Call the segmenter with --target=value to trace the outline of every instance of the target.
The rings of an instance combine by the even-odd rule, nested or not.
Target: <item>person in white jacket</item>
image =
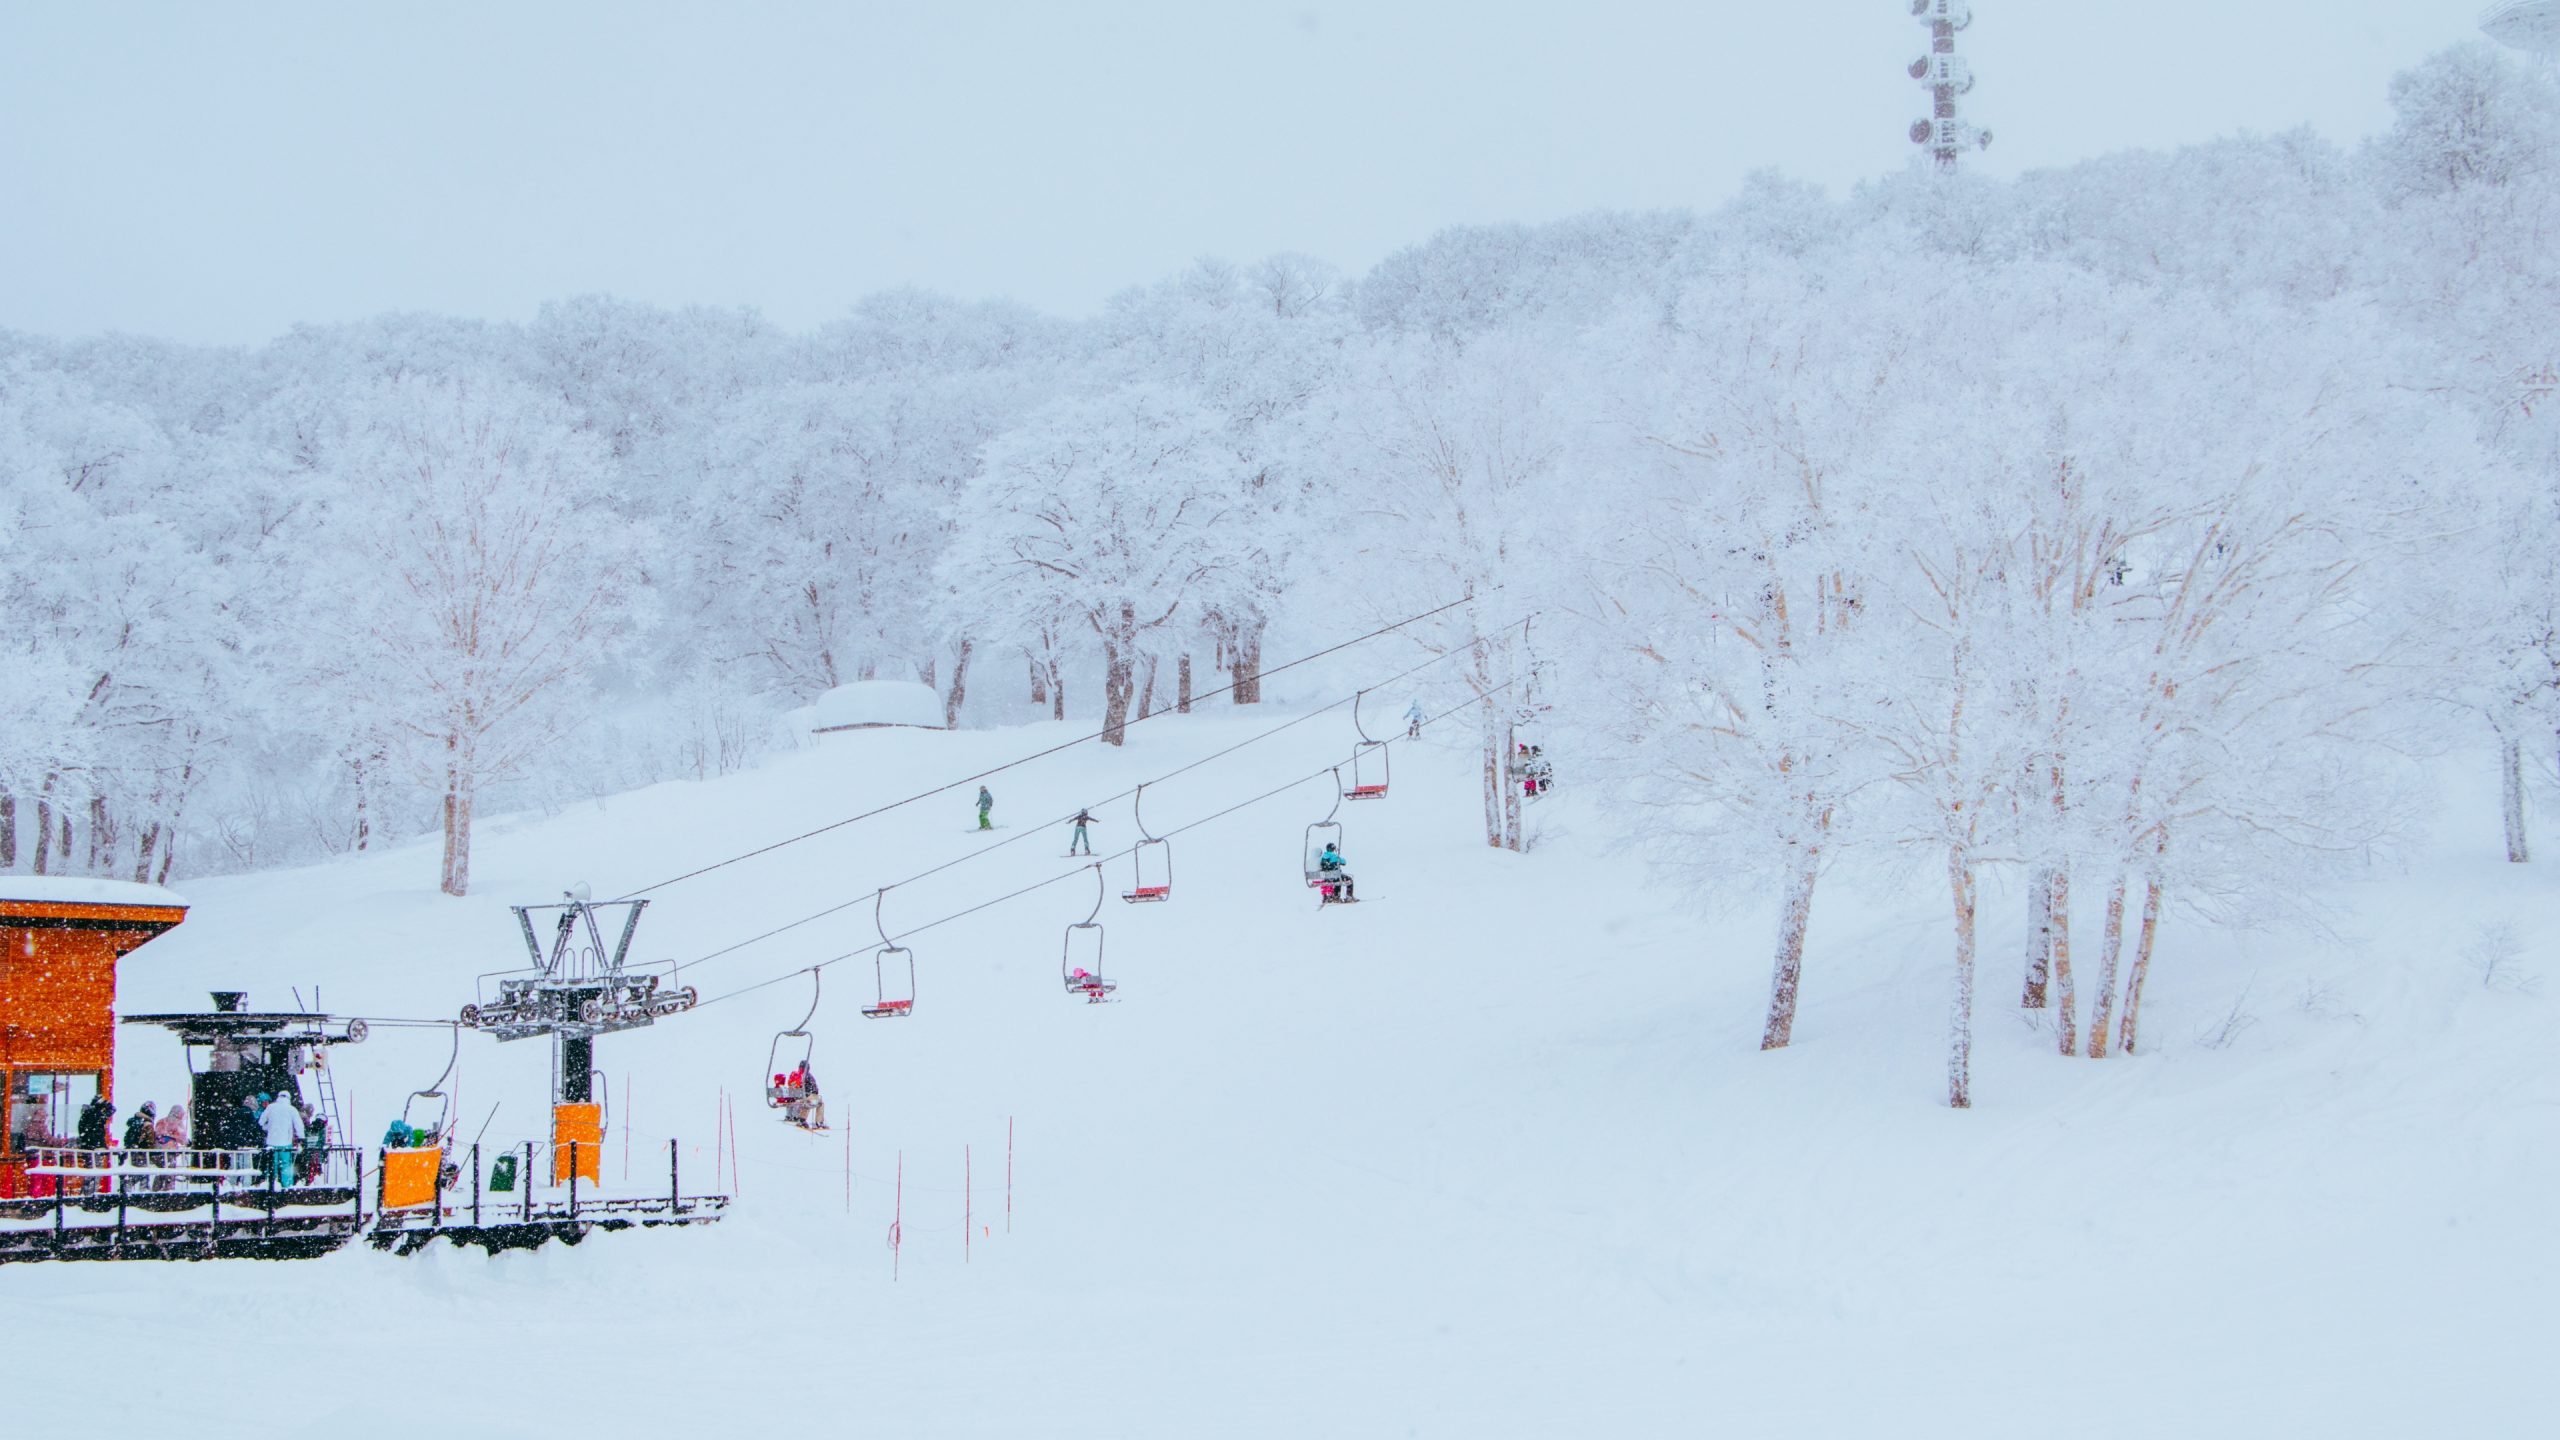
[[[296,1180],[296,1149],[305,1131],[305,1124],[289,1092],[279,1091],[260,1113],[259,1118],[275,1183],[280,1188],[290,1187]]]

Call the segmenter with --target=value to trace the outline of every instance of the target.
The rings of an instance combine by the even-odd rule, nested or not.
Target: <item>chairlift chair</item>
[[[913,1015],[915,988],[914,956],[911,949],[892,943],[881,925],[881,904],[885,898],[885,887],[875,898],[875,928],[880,930],[882,945],[875,953],[875,1003],[861,1009],[866,1018],[900,1018]],[[887,990],[885,977],[890,967],[901,963],[905,968],[905,985],[901,993]]]
[[[1384,798],[1388,795],[1391,769],[1387,742],[1368,736],[1360,719],[1360,702],[1366,691],[1355,692],[1352,719],[1360,738],[1351,757],[1352,783],[1343,793],[1344,798],[1355,800]]]
[[[413,1092],[403,1104],[402,1123],[413,1137],[413,1144],[420,1146],[436,1145],[444,1134],[450,1118],[450,1096],[440,1088]]]
[[[1337,885],[1321,868],[1319,858],[1328,845],[1340,847],[1345,829],[1336,817],[1340,804],[1346,796],[1338,769],[1333,773],[1336,784],[1336,803],[1326,818],[1306,827],[1302,856],[1302,868],[1307,886],[1318,891],[1323,904],[1348,903],[1337,898]]]
[[[1140,838],[1132,850],[1133,886],[1121,896],[1128,903],[1159,902],[1169,900],[1173,881],[1172,854],[1169,840],[1154,836],[1144,825],[1142,808],[1144,784],[1142,782],[1133,801],[1133,809]]]
[[[1097,919],[1107,889],[1100,864],[1090,866],[1096,878],[1096,899],[1086,921],[1069,924],[1062,943],[1061,977],[1066,993],[1082,997],[1089,1004],[1109,1003],[1118,983],[1102,974],[1104,933]],[[1089,931],[1090,959],[1088,964],[1077,964],[1078,931]]]
[[[805,1078],[814,1047],[813,1035],[808,1027],[818,1007],[821,984],[820,972],[812,966],[813,995],[810,1009],[797,1027],[777,1033],[772,1042],[768,1053],[766,1093],[769,1109],[795,1106],[807,1096]],[[794,1064],[786,1069],[780,1062],[786,1053],[794,1056]]]
[[[452,1028],[452,1046],[445,1069],[429,1087],[412,1093],[404,1100],[400,1124],[412,1136],[411,1145],[421,1147],[438,1145],[450,1122],[451,1098],[446,1086],[458,1065],[460,1026]]]

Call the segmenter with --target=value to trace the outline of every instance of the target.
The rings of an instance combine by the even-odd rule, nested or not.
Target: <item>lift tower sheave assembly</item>
[[[690,987],[662,989],[656,969],[634,969],[629,962],[630,948],[646,899],[592,903],[581,886],[555,905],[513,907],[531,962],[529,969],[502,975],[496,1000],[464,1006],[457,1019],[463,1027],[489,1032],[502,1042],[547,1035],[553,1039],[552,1100],[556,1178],[569,1175],[571,1142],[577,1142],[575,1170],[591,1181],[602,1139],[602,1114],[595,1087],[594,1040],[598,1035],[652,1025],[658,1018],[693,1008],[698,998]],[[599,917],[617,910],[618,925],[607,926]],[[550,932],[547,943],[535,915],[545,916]],[[610,946],[605,938],[609,928],[616,934]]]

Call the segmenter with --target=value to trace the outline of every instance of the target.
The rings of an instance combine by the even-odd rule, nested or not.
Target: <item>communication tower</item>
[[[1974,79],[1968,62],[1956,53],[1956,34],[1972,23],[1969,0],[1910,0],[1910,13],[1931,32],[1931,49],[1908,65],[1907,73],[1931,94],[1931,115],[1914,122],[1909,132],[1912,141],[1929,149],[1939,170],[1955,171],[1964,152],[1988,147],[1992,133],[1964,121],[1958,99],[1972,88]]]

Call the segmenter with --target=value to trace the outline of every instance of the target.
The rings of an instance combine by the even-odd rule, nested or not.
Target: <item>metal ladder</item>
[[[319,1111],[326,1123],[327,1142],[333,1147],[351,1144],[342,1128],[335,1085],[327,1057],[327,1046],[313,1046],[312,1051]]]

